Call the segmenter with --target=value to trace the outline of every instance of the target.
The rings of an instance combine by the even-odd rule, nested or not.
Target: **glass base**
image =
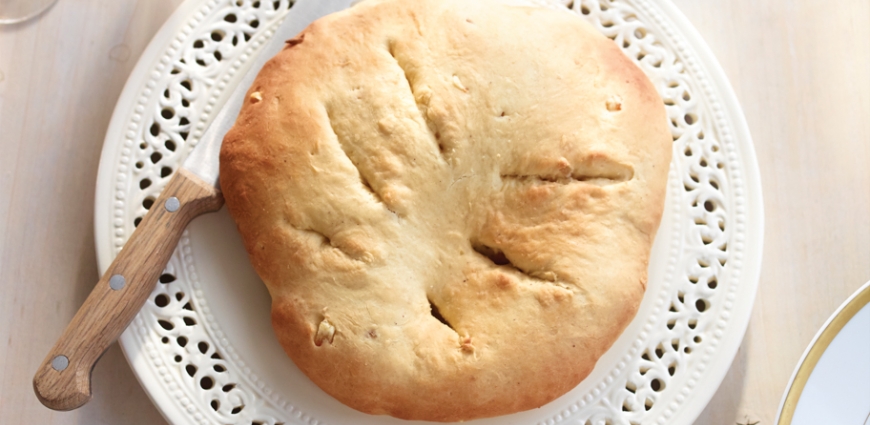
[[[36,17],[53,5],[58,0],[0,0],[0,25],[5,24],[13,24],[23,22]]]

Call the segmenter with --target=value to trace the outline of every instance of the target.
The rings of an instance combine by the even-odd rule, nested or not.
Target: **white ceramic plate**
[[[847,425],[870,425],[870,282],[867,282],[838,308],[820,329],[801,358],[784,395],[777,421],[777,425],[813,425],[823,423]]]
[[[653,249],[648,290],[637,316],[584,382],[572,391],[540,409],[473,423],[486,424],[691,424],[714,393],[728,369],[746,330],[758,280],[762,235],[762,205],[756,160],[743,115],[724,75],[696,32],[668,0],[569,0],[562,4],[615,41],[650,77],[665,100],[674,141],[665,214]],[[184,235],[157,288],[120,341],[137,377],[169,422],[177,424],[400,424],[398,419],[362,415],[333,400],[304,377],[282,351],[271,332],[268,293],[251,269],[232,221],[223,211],[196,219]],[[96,237],[100,266],[104,271],[170,176],[190,150],[276,26],[289,14],[302,14],[322,6],[325,1],[186,0],[151,42],[132,74],[116,107],[101,158],[96,201]]]

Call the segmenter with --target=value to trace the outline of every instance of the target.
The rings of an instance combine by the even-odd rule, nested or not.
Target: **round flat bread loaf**
[[[371,0],[313,23],[265,66],[250,89],[238,120],[225,139],[221,154],[221,183],[229,211],[237,223],[252,262],[272,295],[272,321],[279,341],[297,366],[329,395],[362,412],[433,421],[454,421],[499,415],[539,407],[572,389],[583,380],[636,314],[646,286],[648,258],[662,212],[672,144],[663,103],[648,79],[613,43],[576,17],[562,12],[481,0]]]

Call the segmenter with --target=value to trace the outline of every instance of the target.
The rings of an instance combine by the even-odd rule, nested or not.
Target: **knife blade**
[[[219,181],[219,154],[223,137],[233,124],[244,101],[246,92],[263,65],[283,48],[286,40],[292,38],[317,18],[351,6],[351,0],[301,0],[296,3],[270,40],[254,58],[249,69],[193,148],[181,166],[175,173],[66,328],[35,373],[33,387],[38,399],[46,406],[55,410],[70,410],[83,406],[91,397],[91,373],[98,359],[129,325],[154,289],[184,230],[192,219],[202,214],[219,210],[223,204]]]

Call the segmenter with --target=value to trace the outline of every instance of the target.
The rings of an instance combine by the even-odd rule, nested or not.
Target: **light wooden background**
[[[697,424],[773,423],[783,391],[799,357],[819,327],[847,296],[870,278],[870,3],[866,0],[817,1],[675,0],[718,57],[743,107],[753,137],[761,171],[766,221],[763,264],[759,291],[748,333],[721,388],[698,420]],[[101,146],[116,100],[138,56],[180,0],[62,0],[33,22],[0,27],[0,424],[158,424],[164,421],[136,380],[117,346],[110,349],[94,371],[94,401],[75,412],[59,413],[41,407],[32,392],[31,379],[35,369],[98,278],[92,229],[94,188]]]

